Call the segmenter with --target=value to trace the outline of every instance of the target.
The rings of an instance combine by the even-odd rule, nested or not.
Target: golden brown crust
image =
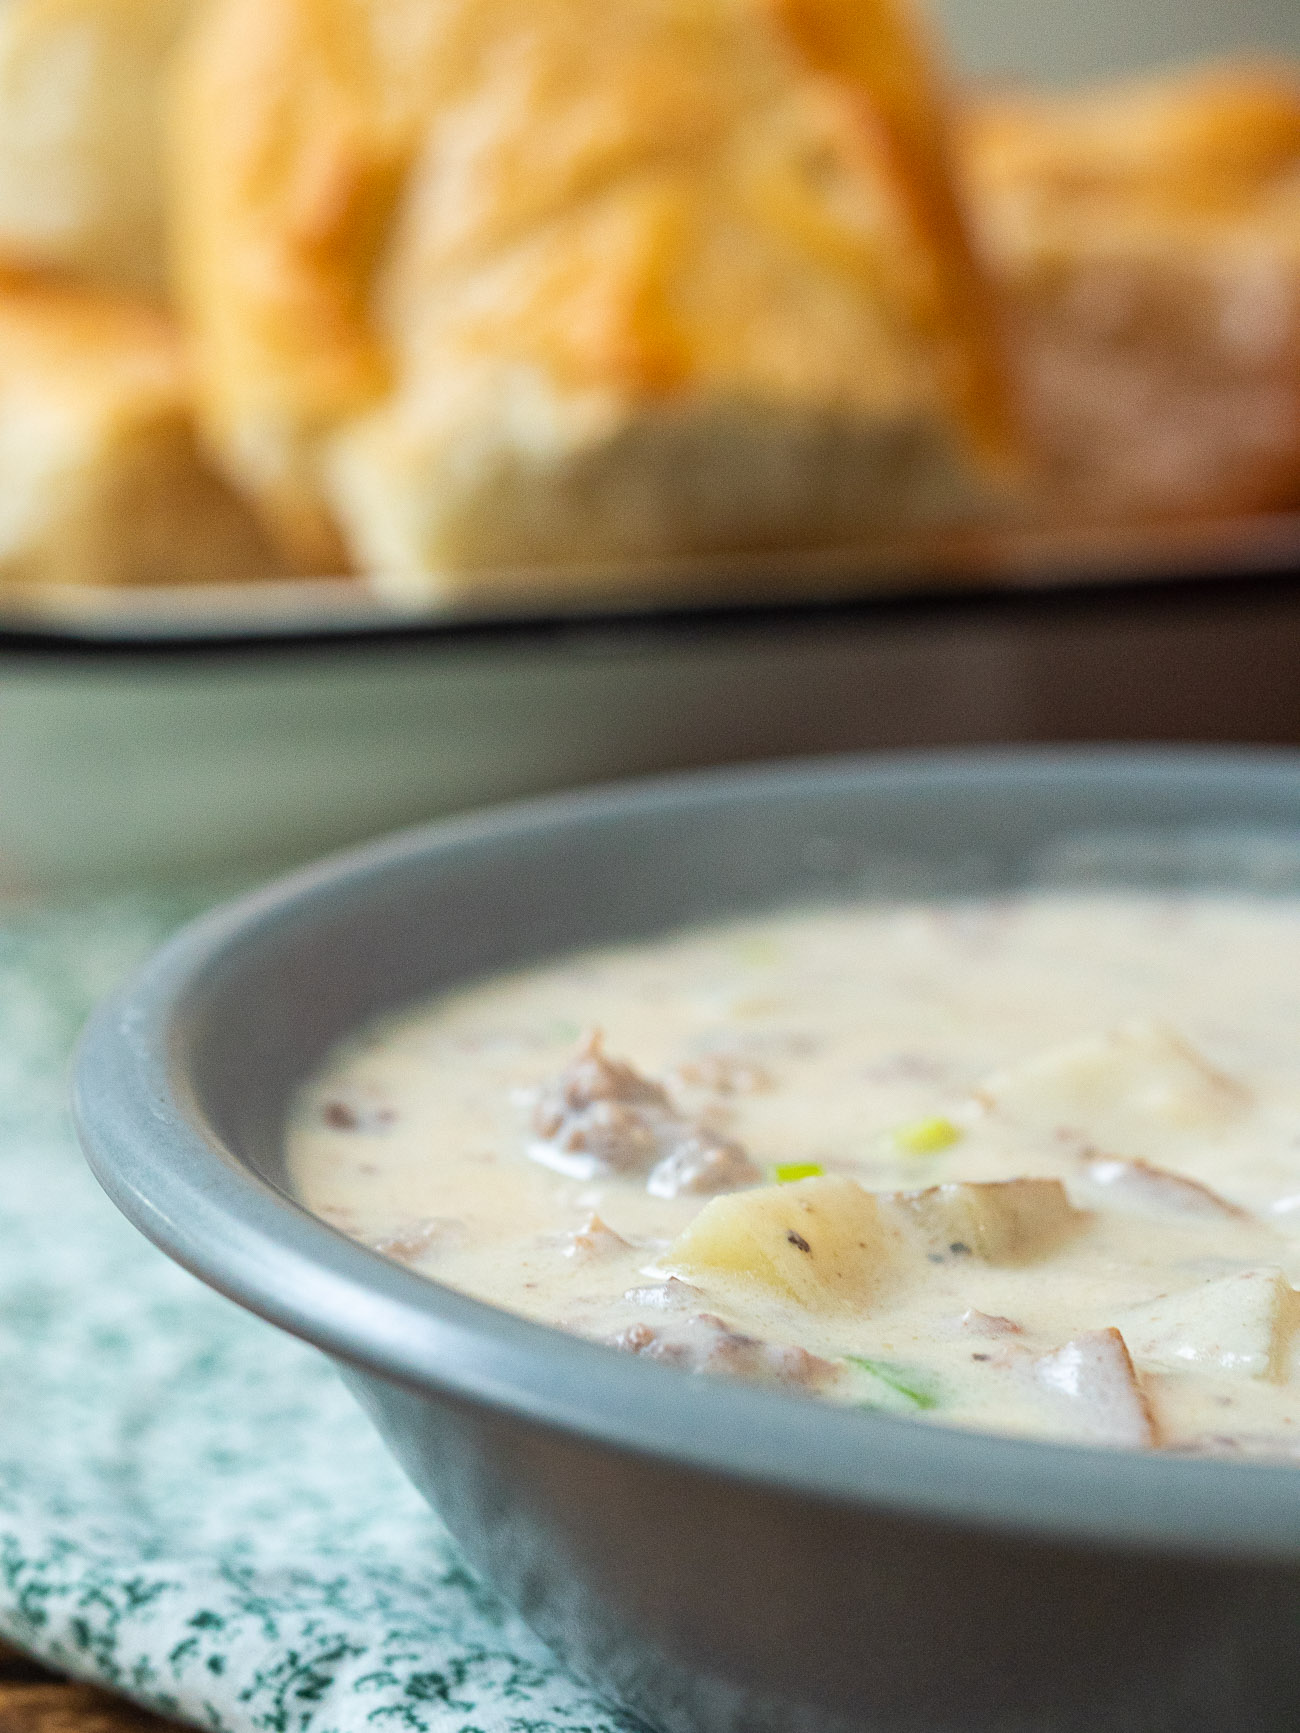
[[[874,0],[871,5],[842,0],[773,0],[780,17],[812,65],[856,94],[863,128],[883,139],[896,187],[909,210],[919,242],[916,251],[926,318],[941,356],[951,398],[982,451],[1002,465],[1013,459],[1016,449],[996,307],[986,277],[973,252],[965,212],[958,196],[949,100],[940,73],[923,39],[920,23],[901,0]]]
[[[1094,517],[1206,515],[1300,504],[1300,69],[1278,63],[1233,61],[1067,95],[1007,93],[973,103],[963,128],[963,162],[982,241],[1009,308],[1023,401],[1056,510]]]
[[[1270,190],[1284,190],[1300,159],[1300,68],[1281,61],[1251,60],[1207,64],[1147,78],[1128,79],[1077,93],[998,92],[970,104],[963,118],[964,142],[985,197],[1002,193],[1038,199],[1036,234],[1026,228],[1022,243],[1044,248],[1098,224],[1098,239],[1146,219],[1194,230],[1220,221],[1250,220]]]
[[[86,284],[163,298],[166,274],[163,244],[160,133],[163,80],[174,47],[198,0],[7,0],[0,12],[0,261],[10,268],[61,273]]]
[[[193,435],[189,366],[177,333],[163,315],[138,302],[11,277],[0,281],[0,578],[7,582],[72,584],[222,582],[274,575],[281,569],[245,508],[201,459]]]
[[[586,461],[564,481],[573,454],[648,419],[670,443],[679,424],[713,414],[719,435],[740,417],[879,424],[890,430],[928,426],[958,495],[961,443],[997,444],[997,361],[960,285],[977,278],[944,177],[942,147],[924,144],[926,125],[943,103],[896,0],[871,0],[868,8],[897,63],[873,84],[853,57],[871,41],[850,34],[834,77],[809,50],[810,12],[797,30],[768,0],[624,0],[615,12],[602,0],[219,0],[182,70],[176,101],[178,284],[197,339],[204,421],[215,449],[298,559],[325,559],[340,516],[363,562],[400,541],[406,566],[473,559],[476,528],[444,534],[439,498],[480,454],[486,497],[527,451],[569,493],[551,528],[515,548],[520,559],[609,553],[609,473]],[[672,502],[641,494],[642,531],[629,521],[616,540],[654,554],[672,546]],[[575,489],[593,502],[585,537]],[[809,533],[790,516],[790,541]]]
[[[377,395],[388,377],[383,353],[370,327],[366,299],[374,256],[393,194],[394,145],[367,110],[358,85],[338,74],[330,51],[329,8],[238,0],[212,8],[181,59],[173,99],[173,245],[175,289],[196,330],[197,375],[208,436],[234,478],[248,488],[291,559],[304,570],[338,570],[344,561],[341,542],[310,474],[305,446],[314,434]]]

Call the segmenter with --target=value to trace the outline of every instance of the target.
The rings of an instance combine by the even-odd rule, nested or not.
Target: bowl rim
[[[1300,753],[1275,748],[1059,747],[884,754],[687,773],[531,800],[406,830],[291,873],[186,925],[94,1013],[80,1041],[74,1067],[73,1116],[90,1166],[111,1199],[152,1242],[218,1292],[348,1364],[411,1389],[493,1407],[611,1448],[801,1496],[963,1526],[1106,1548],[1244,1560],[1300,1560],[1300,1484],[1291,1465],[1144,1454],[982,1433],[835,1407],[794,1395],[687,1375],[514,1315],[450,1289],[348,1239],[247,1167],[206,1120],[175,1037],[188,1007],[229,956],[297,919],[384,873],[580,822],[757,801],[782,790],[941,785],[955,775],[1006,790],[1048,778],[1084,785],[1149,778],[1166,787],[1254,786],[1300,798]]]

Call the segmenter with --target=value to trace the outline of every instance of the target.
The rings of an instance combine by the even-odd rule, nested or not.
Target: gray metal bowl
[[[578,1670],[670,1733],[1028,1733],[1294,1729],[1300,1716],[1300,1474],[1288,1467],[1122,1454],[943,1430],[677,1373],[508,1315],[384,1261],[307,1214],[285,1190],[281,1132],[292,1091],[338,1041],[375,1015],[501,968],[743,910],[898,886],[938,893],[1011,887],[1040,875],[1102,870],[1161,882],[1257,882],[1262,862],[1277,882],[1300,883],[1300,758],[1283,754],[1094,751],[909,757],[701,775],[534,803],[406,834],[285,880],[188,928],[96,1016],[83,1041],[76,1082],[78,1124],[93,1167],[113,1199],[149,1237],[208,1283],[331,1354],[407,1472],[436,1505],[471,1559]]]

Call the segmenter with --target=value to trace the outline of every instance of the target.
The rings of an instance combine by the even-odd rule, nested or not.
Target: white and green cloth
[[[599,1700],[578,1683],[467,1568],[437,1520],[403,1479],[323,1358],[205,1289],[147,1244],[102,1196],[78,1153],[67,1110],[68,1059],[91,1003],[126,973],[185,912],[180,903],[146,899],[57,908],[0,909],[0,1634],[61,1670],[103,1684],[169,1714],[228,1733],[635,1733],[641,1724]]]

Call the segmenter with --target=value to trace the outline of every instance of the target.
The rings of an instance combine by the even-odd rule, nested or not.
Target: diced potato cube
[[[1116,1328],[1110,1328],[1083,1334],[1034,1363],[1034,1374],[1041,1387],[1068,1409],[1070,1434],[1084,1442],[1132,1447],[1152,1446],[1157,1441],[1156,1428],[1148,1401],[1139,1382],[1124,1338]]]
[[[975,1094],[984,1107],[1005,1114],[1032,1131],[1074,1133],[1109,1152],[1138,1156],[1176,1136],[1215,1134],[1248,1105],[1247,1092],[1168,1028],[1153,1021],[1137,1021],[1048,1050],[1020,1064],[989,1076]]]
[[[1133,1355],[1140,1364],[1167,1370],[1211,1368],[1256,1378],[1280,1380],[1286,1377],[1290,1340],[1297,1322],[1298,1296],[1279,1269],[1266,1268],[1241,1271],[1163,1296],[1115,1315]]]
[[[721,1279],[743,1283],[811,1309],[823,1310],[861,1306],[873,1290],[888,1255],[888,1236],[882,1231],[876,1199],[853,1180],[842,1176],[825,1176],[719,1196],[706,1205],[673,1244],[662,1263],[674,1273],[699,1282]]]
[[[996,1265],[1026,1262],[1049,1252],[1084,1221],[1084,1213],[1074,1210],[1060,1181],[1052,1178],[1021,1178],[1008,1181],[944,1184],[917,1191],[881,1195],[879,1202],[887,1219],[894,1218],[910,1237],[921,1237],[929,1256],[957,1257],[974,1256]]]

